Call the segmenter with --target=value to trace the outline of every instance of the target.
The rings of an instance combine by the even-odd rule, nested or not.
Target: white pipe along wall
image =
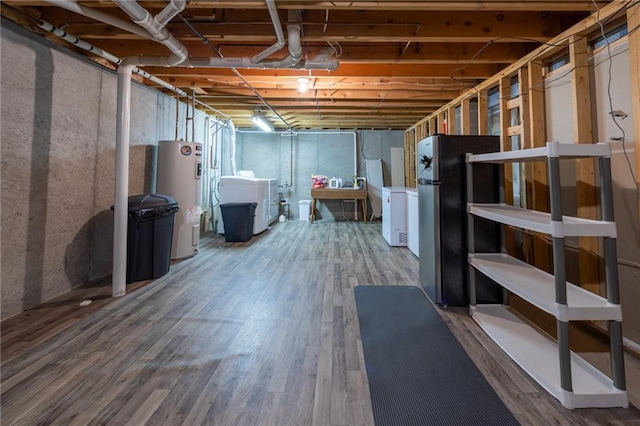
[[[38,20],[38,26],[43,29],[73,44],[78,47],[90,52],[115,64],[118,65],[122,63],[122,59],[87,42],[78,38],[77,36],[70,34],[65,31],[55,27],[50,23],[43,20]],[[186,92],[154,76],[139,68],[135,67],[133,73],[137,74],[158,84],[165,88],[174,92],[181,96],[187,96]]]
[[[124,21],[113,16],[95,9],[92,9],[79,4],[74,0],[45,0],[47,3],[84,16],[89,17],[103,23],[108,24],[140,36],[144,38],[151,39],[152,37],[149,33],[138,26],[130,22]]]
[[[138,58],[126,58],[117,69],[118,81],[116,133],[116,176],[114,210],[114,239],[113,260],[112,297],[118,297],[126,294],[127,223],[128,219],[128,177],[130,134],[131,74],[135,66],[133,62]],[[158,21],[149,18],[149,13],[138,5],[136,1],[118,1],[117,5],[127,13],[159,41],[170,49],[173,54],[169,57],[163,57],[163,63],[166,67],[183,61],[187,55],[187,49],[164,29]],[[174,5],[170,4],[167,8],[174,9]],[[160,14],[164,16],[164,10]]]
[[[251,60],[256,63],[261,61],[272,54],[280,50],[285,46],[285,42],[284,35],[282,31],[282,28],[277,10],[275,6],[275,0],[266,0],[266,4],[275,30],[277,39],[276,43],[263,51],[255,55]]]

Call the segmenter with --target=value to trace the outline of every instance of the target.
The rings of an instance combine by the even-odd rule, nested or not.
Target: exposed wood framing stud
[[[543,80],[543,62],[536,60],[529,63],[527,76],[528,84],[528,117],[528,136],[526,137],[527,145],[532,148],[545,146],[546,142],[545,108]],[[532,182],[531,197],[527,199],[528,205],[532,209],[546,212],[550,211],[546,168],[544,164],[536,162],[528,165],[532,173]],[[548,272],[552,272],[552,255],[551,246],[545,235],[537,233],[534,236],[534,262],[535,266]]]
[[[445,133],[452,135],[457,134],[455,115],[455,106],[452,106],[448,108],[447,113],[447,132]]]
[[[570,40],[570,47],[569,51],[572,68],[571,78],[572,92],[574,143],[593,144],[593,131],[589,66],[589,47],[587,38],[573,36]],[[578,217],[597,219],[597,207],[595,165],[593,159],[576,160],[576,186]],[[579,258],[580,286],[598,294],[602,292],[599,267],[600,259],[598,252],[598,239],[591,237],[580,237],[579,242]]]
[[[461,135],[471,135],[471,119],[470,114],[471,112],[470,103],[471,105],[470,98],[464,98],[461,103]]]
[[[483,135],[488,134],[488,107],[487,90],[482,90],[484,91],[479,92],[477,97],[478,101],[478,134]]]
[[[507,105],[510,98],[511,84],[511,76],[505,76],[499,80],[500,110],[500,123],[501,131],[500,133],[501,151],[507,151],[511,150],[511,139],[508,132],[511,122],[511,112]],[[511,205],[514,203],[513,190],[513,168],[511,164],[504,164],[504,189],[505,203]],[[515,236],[513,228],[506,227],[506,249],[509,254],[516,256],[516,245]]]

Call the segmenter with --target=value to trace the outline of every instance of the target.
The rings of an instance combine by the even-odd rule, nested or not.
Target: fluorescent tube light
[[[263,117],[261,116],[253,116],[252,118],[252,122],[262,130],[265,132],[271,132],[273,131],[273,127],[271,123]]]

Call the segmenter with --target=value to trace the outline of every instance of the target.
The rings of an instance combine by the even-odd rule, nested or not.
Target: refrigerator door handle
[[[439,185],[440,183],[441,182],[437,181],[431,179],[419,178],[417,181],[418,185],[426,186]]]

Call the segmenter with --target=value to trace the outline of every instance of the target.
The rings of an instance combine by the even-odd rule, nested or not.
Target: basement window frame
[[[560,53],[551,57],[546,61],[544,65],[545,71],[545,75],[547,75],[555,72],[570,64],[571,62],[568,48]]]
[[[624,23],[617,25],[609,30],[605,30],[604,38],[600,32],[590,43],[591,49],[594,54],[602,50],[607,48],[607,45],[611,47],[621,41],[627,39],[628,33],[628,28],[626,22],[622,22]]]
[[[627,42],[629,33],[626,21],[624,23],[617,25],[609,30],[605,30],[604,37],[598,32],[597,36],[592,39],[589,44],[591,48],[591,52],[592,56],[596,55],[604,50],[608,48],[612,49],[615,47]]]
[[[487,129],[489,135],[500,135],[501,130],[500,119],[500,95],[499,86],[495,86],[487,90]]]

